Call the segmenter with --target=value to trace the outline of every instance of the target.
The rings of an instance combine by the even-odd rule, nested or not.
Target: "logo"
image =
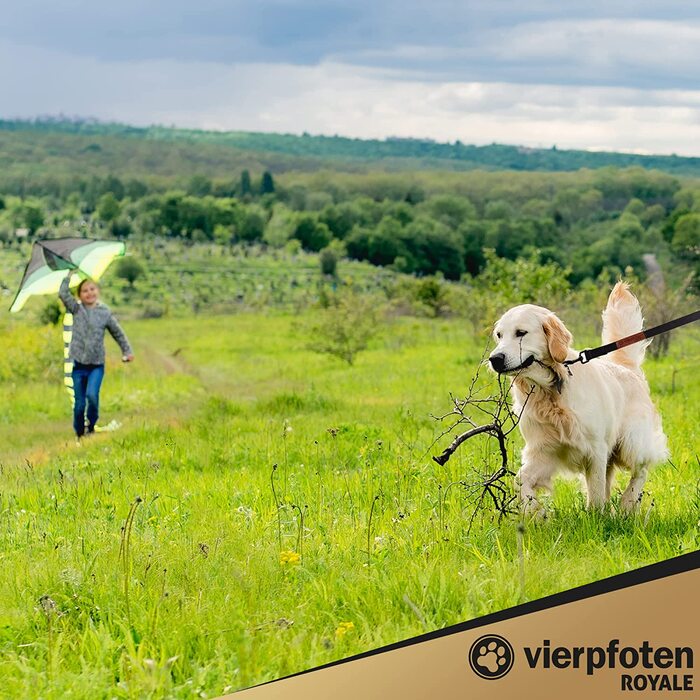
[[[600,668],[618,672],[621,691],[676,691],[693,692],[693,674],[684,672],[694,668],[694,653],[692,648],[688,646],[675,647],[654,646],[647,639],[635,645],[623,645],[620,639],[610,639],[606,646],[554,646],[549,638],[544,640],[540,647],[523,647],[524,657],[528,667],[532,669],[584,669],[587,676],[593,676]]]
[[[469,652],[469,663],[472,670],[483,679],[492,680],[503,678],[511,669],[514,662],[514,650],[510,643],[503,637],[493,634],[489,634],[478,638],[472,645]]]

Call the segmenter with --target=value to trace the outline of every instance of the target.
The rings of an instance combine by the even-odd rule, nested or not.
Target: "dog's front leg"
[[[521,510],[527,514],[536,514],[543,515],[543,507],[537,498],[537,489],[550,489],[552,476],[555,472],[558,465],[552,456],[526,446],[522,453],[522,466],[516,475],[515,483],[519,493]]]

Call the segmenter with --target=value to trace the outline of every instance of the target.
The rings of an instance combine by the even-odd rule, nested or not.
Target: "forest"
[[[367,165],[348,171],[339,160],[309,171],[261,151],[241,161],[241,150],[195,141],[186,145],[174,137],[158,139],[111,133],[107,126],[87,135],[59,125],[0,130],[0,162],[6,166],[0,176],[0,240],[11,246],[21,236],[87,235],[144,241],[151,237],[227,245],[254,244],[276,249],[293,244],[306,251],[359,260],[417,276],[438,275],[454,281],[481,273],[490,250],[499,259],[533,258],[541,264],[557,263],[573,285],[602,276],[610,281],[630,267],[639,276],[645,276],[644,254],[652,253],[672,279],[681,280],[697,270],[700,241],[700,186],[697,180],[637,166],[620,169],[611,166],[567,172],[401,170],[391,172]]]

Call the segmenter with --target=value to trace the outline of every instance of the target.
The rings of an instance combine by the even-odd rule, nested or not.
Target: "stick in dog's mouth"
[[[518,366],[511,368],[505,369],[499,372],[499,374],[508,374],[526,369],[532,365],[535,360],[534,355],[531,355]]]

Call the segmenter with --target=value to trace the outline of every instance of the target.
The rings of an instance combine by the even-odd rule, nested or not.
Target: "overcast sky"
[[[198,128],[337,134],[363,137],[412,136],[480,144],[491,142],[693,155],[700,156],[700,3],[638,0],[634,2],[478,0],[415,2],[404,0],[317,1],[157,0],[25,0],[0,13],[0,117],[66,114],[145,125],[154,123]]]

